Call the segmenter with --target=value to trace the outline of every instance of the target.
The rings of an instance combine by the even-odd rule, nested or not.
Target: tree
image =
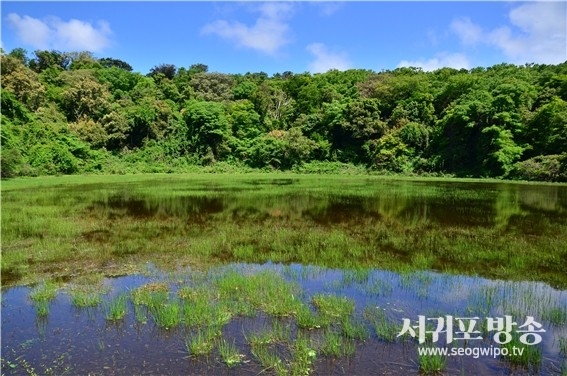
[[[558,97],[554,97],[551,102],[544,105],[536,112],[532,119],[528,122],[526,132],[526,140],[533,148],[526,153],[530,156],[560,154],[567,150],[567,102]]]
[[[126,71],[131,72],[133,69],[131,65],[121,60],[112,58],[102,58],[98,60],[98,61],[101,66],[105,68],[111,68],[113,67],[121,69]]]
[[[28,65],[29,59],[27,56],[27,50],[26,50],[22,48],[15,48],[7,55],[14,58],[20,62],[24,65]]]
[[[250,156],[249,162],[252,167],[262,168],[269,167],[287,170],[299,164],[308,160],[309,156],[316,146],[314,142],[303,136],[300,128],[292,128],[288,131],[274,130],[254,140],[254,142],[249,152]]]
[[[192,64],[189,68],[188,72],[190,73],[188,74],[206,73],[208,72],[208,66],[204,64],[198,63],[196,64]]]
[[[161,74],[172,81],[175,76],[177,69],[174,64],[160,64],[162,65],[155,66],[152,68],[148,74],[148,76],[153,78],[159,74]]]
[[[235,84],[235,79],[231,76],[227,74],[217,73],[196,73],[191,76],[189,84],[193,90],[194,96],[198,99],[206,101],[227,101],[233,98],[233,92]]]
[[[34,51],[35,57],[29,61],[29,67],[33,70],[39,73],[51,67],[54,67],[61,70],[67,70],[71,62],[70,57],[66,54],[62,52],[54,50],[50,51],[44,50],[38,50]]]
[[[72,52],[66,54],[70,61],[69,68],[70,70],[87,69],[100,69],[103,67],[90,51],[82,51],[80,52]]]
[[[514,143],[512,131],[493,125],[482,130],[483,146],[483,159],[482,163],[483,169],[483,175],[488,176],[497,176],[495,177],[506,176],[511,171],[515,162],[518,161],[524,149]]]
[[[68,71],[62,80],[67,83],[61,94],[61,106],[69,121],[76,121],[82,118],[90,118],[94,120],[100,119],[108,110],[110,106],[111,95],[106,86],[98,82],[90,70],[80,70],[76,71]]]
[[[230,136],[230,124],[224,112],[223,106],[219,103],[206,101],[189,100],[183,112],[183,117],[186,127],[186,137],[190,146],[188,153],[195,153],[202,158],[207,158],[207,162],[212,162],[223,159],[230,151],[228,144]]]
[[[137,73],[133,73],[115,66],[97,70],[94,74],[99,81],[108,85],[110,91],[114,96],[115,99],[119,99],[129,95],[139,81],[142,76]]]
[[[2,66],[2,88],[14,94],[17,99],[33,111],[39,108],[45,100],[46,92],[44,85],[40,82],[38,74],[27,67],[19,60],[11,56],[1,56],[0,63]],[[1,111],[4,113],[4,109]]]

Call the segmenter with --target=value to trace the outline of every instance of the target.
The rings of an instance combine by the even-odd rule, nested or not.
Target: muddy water
[[[26,287],[13,287],[2,292],[2,374],[24,375],[32,369],[38,374],[101,375],[256,375],[262,373],[262,368],[252,355],[245,337],[271,322],[272,318],[261,313],[249,318],[237,317],[223,327],[223,337],[234,343],[245,357],[241,365],[229,370],[221,361],[216,349],[207,357],[197,358],[189,356],[184,342],[192,329],[181,326],[171,330],[159,329],[150,318],[146,324],[136,322],[131,301],[126,319],[116,323],[105,320],[104,305],[87,310],[74,307],[65,288],[59,291],[46,318],[38,318]],[[512,366],[501,357],[482,356],[477,359],[471,356],[449,357],[444,374],[457,375],[556,375],[567,365],[566,355],[560,352],[559,338],[567,338],[567,325],[548,322],[543,318],[550,307],[559,307],[567,313],[567,292],[556,290],[542,283],[498,281],[425,272],[402,274],[372,269],[364,273],[298,265],[256,265],[236,264],[216,269],[212,274],[233,270],[250,274],[268,270],[300,285],[306,303],[314,294],[323,293],[347,296],[356,301],[355,315],[362,319],[364,309],[380,309],[401,330],[403,318],[417,319],[418,314],[433,318],[448,315],[467,317],[496,317],[510,314],[520,326],[530,314],[543,325],[542,342],[537,346],[542,350],[541,362],[535,367],[525,368]],[[314,375],[419,375],[416,340],[387,342],[376,335],[370,324],[366,323],[371,338],[357,342],[354,356],[335,359],[318,354],[312,370]],[[161,272],[149,265],[146,275],[135,275],[103,280],[108,290],[104,301],[149,282],[167,282],[173,292],[191,281],[194,271]],[[468,347],[497,348],[490,334],[485,332],[481,341],[469,343]],[[308,332],[308,336],[318,336],[318,330]],[[438,344],[443,345],[445,340],[442,333]],[[293,324],[293,319],[284,319]]]

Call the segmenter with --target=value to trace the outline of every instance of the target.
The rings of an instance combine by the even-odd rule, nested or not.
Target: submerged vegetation
[[[437,353],[427,353],[417,350],[447,346],[443,328],[438,328],[440,338],[433,340],[428,332],[425,344],[419,344],[417,336],[409,335],[398,336],[402,329],[402,319],[426,312],[428,317],[445,316],[432,310],[441,309],[440,299],[446,300],[444,308],[452,307],[450,313],[456,317],[497,316],[500,312],[521,311],[514,318],[518,322],[527,315],[521,312],[523,303],[519,297],[529,300],[537,285],[539,299],[529,310],[547,330],[545,341],[558,341],[558,349],[526,345],[515,335],[510,343],[500,345],[510,356],[488,357],[490,369],[519,369],[529,373],[552,366],[556,360],[565,356],[564,324],[558,327],[553,316],[544,317],[550,306],[567,303],[567,295],[536,283],[492,281],[461,277],[449,277],[429,272],[430,298],[421,296],[420,278],[410,280],[401,273],[367,271],[365,281],[351,282],[347,277],[353,273],[314,267],[271,265],[263,266],[241,264],[204,270],[190,269],[163,272],[151,267],[144,272],[145,277],[135,276],[125,278],[129,283],[108,279],[104,303],[88,312],[89,327],[79,346],[72,346],[68,351],[74,354],[82,349],[95,348],[103,355],[108,354],[127,365],[131,371],[143,369],[147,372],[153,369],[149,364],[131,363],[114,352],[113,347],[123,347],[126,355],[129,347],[149,358],[150,344],[157,345],[174,367],[169,372],[182,372],[187,365],[221,371],[223,367],[241,369],[246,373],[286,375],[330,374],[333,370],[325,368],[329,364],[341,365],[348,374],[367,374],[391,363],[389,356],[376,358],[381,348],[403,349],[403,357],[396,360],[397,374],[444,374],[446,368],[469,370],[473,363],[458,363],[456,359]],[[2,371],[15,367],[34,353],[26,351],[33,343],[3,343]],[[84,321],[75,313],[68,317],[70,329],[58,329],[65,343],[67,335],[76,336],[76,329],[84,327]],[[497,346],[489,332],[482,332],[483,342],[467,341],[459,344],[466,348],[482,347],[487,350]],[[491,308],[487,312],[482,304],[467,305],[486,290],[494,291]],[[75,305],[74,301],[65,300],[59,290],[76,289],[76,281],[56,287],[54,291],[58,305]],[[376,280],[391,287],[399,298],[392,300],[374,289]],[[37,320],[60,320],[64,310],[54,314],[36,311]],[[81,356],[67,355],[70,359],[77,358],[79,363],[63,364],[71,372],[80,370]],[[294,295],[293,303],[282,304],[293,309],[277,309],[286,294]],[[302,325],[305,314],[311,314],[320,325]],[[35,299],[45,287],[34,287],[28,294]],[[7,320],[9,334],[19,338],[19,333],[12,331],[14,323]],[[93,372],[106,364],[89,361]],[[146,338],[144,350],[138,348],[140,338]],[[139,309],[148,314],[145,320],[139,320]],[[41,359],[51,356],[49,350],[43,349]],[[363,361],[362,366],[353,366],[350,361]],[[5,313],[9,319],[14,315],[9,308]],[[16,354],[15,349],[21,354],[16,359],[8,350]],[[50,281],[38,286],[55,286]],[[416,298],[421,300],[418,308],[413,302]],[[347,294],[365,298],[350,299]],[[289,267],[297,273],[290,277]],[[164,367],[163,359],[155,367]],[[426,326],[426,330],[433,331],[435,327]],[[38,327],[44,337],[47,331]],[[25,312],[25,307],[18,307],[18,311]],[[324,281],[333,283],[322,287]],[[185,357],[189,363],[178,361]],[[151,342],[148,336],[157,336]],[[109,327],[106,320],[114,321]]]

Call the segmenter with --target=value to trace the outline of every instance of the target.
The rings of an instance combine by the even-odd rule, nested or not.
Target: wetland
[[[10,180],[2,183],[2,374],[24,374],[322,374],[460,374],[487,375],[514,374],[566,375],[567,363],[567,186],[558,184],[526,184],[495,181],[392,178],[369,176],[314,176],[280,173],[228,175],[209,174],[108,176],[77,176]],[[423,356],[418,353],[420,346],[504,349],[486,323],[486,318],[508,315],[520,326],[531,316],[542,327],[541,342],[530,346],[517,341],[521,332],[512,331],[512,344],[525,349],[522,357]],[[400,335],[404,318],[415,323],[419,317],[478,317],[479,340],[447,342],[446,334],[422,344],[412,336]]]

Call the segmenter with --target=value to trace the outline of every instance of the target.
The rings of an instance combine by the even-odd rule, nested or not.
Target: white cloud
[[[451,30],[457,34],[464,45],[468,45],[475,44],[481,40],[482,36],[482,28],[475,24],[468,18],[461,18],[453,21],[450,26]]]
[[[15,31],[18,38],[24,43],[38,49],[53,49],[70,51],[87,50],[93,52],[98,52],[103,50],[111,44],[111,39],[112,31],[108,23],[104,21],[100,21],[96,26],[84,21],[73,19],[66,22],[54,17],[50,17],[43,20],[37,19],[26,15],[22,16],[12,13],[7,16],[7,20],[11,28]]]
[[[488,42],[503,50],[504,54],[519,63],[531,63],[529,62],[555,64],[567,61],[567,2],[536,2],[524,4],[510,11],[509,16],[511,24],[523,32],[519,35],[514,35],[510,27],[505,26],[488,33]]]
[[[510,24],[502,26],[493,30],[486,31],[468,19],[454,20],[450,28],[457,34],[464,45],[483,43],[493,46],[502,51],[506,57],[518,64],[531,63],[557,64],[567,60],[567,2],[532,2],[523,4],[512,9],[508,15]]]
[[[215,34],[222,38],[236,42],[236,46],[248,48],[272,55],[276,54],[283,45],[289,43],[289,26],[285,21],[292,11],[292,7],[290,3],[270,3],[263,4],[255,9],[260,13],[254,25],[249,26],[237,21],[217,20],[202,27],[202,34]]]
[[[421,68],[425,71],[433,71],[441,68],[448,67],[458,69],[470,69],[470,63],[465,55],[460,53],[439,53],[436,57],[426,60],[409,61],[405,60],[401,61],[398,65],[398,67],[417,67]]]
[[[49,38],[50,30],[48,25],[42,21],[25,15],[22,17],[14,13],[10,13],[7,17],[8,24],[14,29],[19,39],[24,43],[33,46],[34,48],[45,49],[49,47]]]
[[[331,69],[346,70],[350,68],[351,64],[347,58],[346,54],[329,51],[325,45],[321,43],[314,43],[307,46],[306,49],[314,56],[314,60],[309,65],[309,70],[313,73],[324,73]]]

